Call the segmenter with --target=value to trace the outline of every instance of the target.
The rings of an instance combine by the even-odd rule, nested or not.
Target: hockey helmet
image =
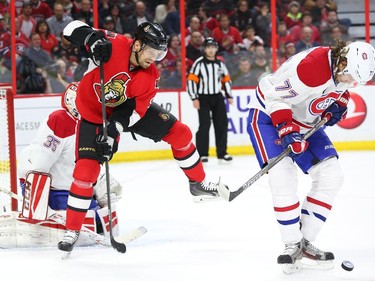
[[[375,51],[372,45],[368,43],[364,42],[354,42],[346,46],[343,51],[347,60],[347,65],[342,72],[344,74],[350,74],[353,78],[358,84],[366,84],[370,80],[371,80],[375,72]]]
[[[151,47],[151,48],[159,51],[156,57],[157,62],[158,61],[162,60],[165,56],[168,50],[167,45],[167,37],[161,25],[158,24],[158,23],[144,22],[137,26],[137,28],[134,36],[134,40],[139,40],[142,44],[142,50],[147,46]]]
[[[204,41],[203,43],[203,47],[205,48],[209,46],[213,46],[217,48],[218,50],[218,44],[215,39],[211,37],[207,37]]]
[[[62,97],[61,103],[63,108],[69,112],[73,117],[78,119],[79,117],[79,113],[76,107],[75,100],[76,100],[77,90],[78,83],[71,83],[66,89]]]

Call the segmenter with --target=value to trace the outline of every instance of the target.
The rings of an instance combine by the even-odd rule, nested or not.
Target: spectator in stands
[[[164,22],[166,17],[169,12],[177,12],[175,0],[164,0],[161,4],[157,5],[155,9],[155,13],[154,20],[155,22],[161,24],[159,25],[163,25]]]
[[[60,3],[63,6],[64,14],[71,16],[79,11],[81,4],[80,2],[78,3],[74,1],[70,0],[56,0],[55,4],[56,3]],[[76,5],[79,4],[79,7]]]
[[[160,85],[161,88],[177,89],[181,88],[182,76],[181,58],[178,58],[175,63],[175,66],[173,70],[167,68],[167,69],[162,70],[161,74]]]
[[[162,26],[163,26],[165,33],[169,36],[173,34],[180,34],[180,15],[179,11],[175,10],[177,11],[170,11],[167,15]]]
[[[189,21],[189,25],[185,30],[185,46],[188,44],[191,38],[191,33],[195,31],[201,32],[201,21],[199,17],[195,15],[192,15]],[[202,40],[204,40],[203,34],[202,36]]]
[[[179,36],[176,34],[169,36],[167,43],[168,50],[167,53],[164,58],[160,61],[161,65],[162,63],[163,69],[168,69],[172,72],[175,68],[177,59],[181,58],[181,49]]]
[[[267,3],[261,3],[259,6],[259,13],[256,17],[255,22],[256,33],[264,40],[264,46],[268,47],[270,46],[271,30],[271,15],[269,11],[269,7]]]
[[[55,35],[52,34],[46,20],[40,20],[37,22],[36,29],[36,33],[40,34],[41,42],[41,47],[50,54],[53,48],[54,48],[59,44],[58,40]]]
[[[0,0],[0,14],[1,14],[3,19],[5,22],[9,22],[10,14],[10,1],[6,0]]]
[[[117,33],[123,34],[124,32],[124,27],[126,24],[125,18],[121,13],[121,11],[118,4],[112,4],[114,5],[110,5],[109,12],[109,14],[112,18],[114,22],[114,29],[115,29]]]
[[[190,61],[191,65],[190,63],[190,67],[194,61],[201,56],[202,56],[202,46],[203,42],[201,33],[199,31],[195,31],[191,33],[191,38],[188,45],[186,47],[186,56]]]
[[[83,21],[88,24],[88,25],[93,26],[94,22],[92,7],[91,1],[89,0],[81,0],[80,7],[80,8],[77,13],[72,14],[73,19],[75,20],[79,20]]]
[[[32,8],[32,6],[30,2],[24,2],[22,12],[22,14],[17,17],[18,20],[20,24],[20,28],[21,32],[25,34],[29,39],[31,35],[35,30],[37,21],[31,16]]]
[[[264,75],[270,73],[270,66],[266,51],[263,45],[256,45],[254,51],[254,60],[252,63],[252,70],[254,74],[258,81]]]
[[[37,0],[30,0],[30,2],[32,5],[32,10],[31,14],[33,17],[37,22],[40,20],[45,20],[52,16],[52,11],[48,4],[43,1]]]
[[[73,19],[70,15],[64,14],[64,10],[63,5],[59,3],[55,3],[54,5],[53,12],[53,16],[52,16],[46,20],[47,23],[49,27],[51,34],[53,34],[57,39],[59,41],[61,40],[60,35],[63,30],[66,26],[68,24],[73,21]]]
[[[55,63],[51,65],[46,68],[48,75],[46,78],[46,82],[48,87],[50,87],[51,94],[52,93],[61,93],[65,91],[65,90],[73,80],[72,75],[70,78],[67,74],[66,64],[64,60],[60,59],[58,59]]]
[[[66,74],[71,77],[73,77],[75,71],[78,66],[85,58],[79,47],[75,45],[71,44],[71,42],[67,40],[62,36],[61,37],[61,41],[60,41],[58,46],[52,50],[51,55],[53,61],[57,61],[59,59],[63,59],[66,64],[66,70],[67,68]]]
[[[208,15],[207,10],[207,9],[204,3],[202,4],[201,4],[198,10],[198,15],[201,20],[201,27],[202,33],[205,38],[210,37],[212,34],[213,29],[219,26],[219,23],[217,19],[213,17]]]
[[[221,14],[219,17],[219,22],[220,26],[214,29],[212,33],[212,36],[219,45],[219,54],[222,55],[225,53],[227,54],[238,53],[242,47],[244,49],[243,40],[239,31],[236,27],[230,26],[229,18],[227,14]]]
[[[280,21],[278,24],[277,29],[277,37],[276,42],[277,40],[278,54],[279,56],[283,56],[285,53],[285,44],[286,42],[290,42],[291,40],[290,30],[289,29],[288,30],[284,21]]]
[[[296,54],[296,50],[295,45],[294,43],[290,41],[291,42],[286,42],[284,47],[285,49],[284,55],[280,58],[280,62],[279,60],[280,65],[287,60],[292,56],[295,54]]]
[[[289,4],[288,8],[288,12],[284,19],[284,21],[286,24],[288,29],[290,29],[294,26],[299,25],[301,22],[302,12],[301,14],[300,6],[299,2],[295,1],[293,1]]]
[[[111,31],[117,33],[119,33],[115,27],[115,22],[111,15],[106,16],[103,20],[102,25],[103,29]]]
[[[129,16],[124,27],[124,33],[127,33],[134,34],[136,29],[138,25],[146,21],[153,22],[153,17],[151,14],[146,11],[146,7],[144,2],[142,1],[137,1],[135,4],[135,10],[133,14]]]
[[[235,27],[242,33],[244,32],[247,26],[256,24],[255,23],[255,16],[252,9],[251,11],[249,8],[248,1],[246,0],[239,0],[237,4],[237,8],[235,13],[230,17],[231,25]]]
[[[296,42],[301,39],[302,29],[304,26],[308,26],[312,29],[313,33],[312,36],[312,40],[317,42],[319,43],[321,42],[320,31],[316,26],[312,24],[312,16],[310,12],[305,12],[304,14],[303,12],[301,19],[301,23],[292,27],[290,30],[291,41]]]
[[[341,33],[347,37],[349,37],[349,27],[345,21],[343,22],[338,18],[337,13],[335,10],[330,10],[332,11],[328,11],[326,20],[321,22],[320,29],[320,30],[322,37],[322,41],[324,45],[328,45],[331,41],[332,28],[338,26],[340,29]]]
[[[331,40],[329,41],[327,40],[324,44],[324,45],[329,46],[335,44],[336,41],[339,40],[345,41],[348,44],[353,41],[350,37],[349,34],[344,34],[340,26],[335,26],[331,28],[331,37],[330,35]]]
[[[315,47],[320,45],[319,42],[313,41],[313,37],[312,39],[313,34],[313,30],[308,26],[306,26],[302,28],[301,37],[302,38],[295,43],[296,51],[297,53],[301,51],[306,50],[310,48]]]
[[[312,23],[317,27],[319,28],[322,22],[326,21],[328,16],[328,11],[337,10],[337,6],[335,2],[332,0],[306,0],[304,5],[305,11],[309,11],[312,15],[313,19]]]
[[[253,52],[254,50],[255,45],[264,45],[264,42],[262,38],[255,33],[255,28],[252,26],[250,25],[245,28],[243,36],[243,43],[246,50]]]
[[[257,78],[254,73],[251,69],[251,64],[250,60],[246,57],[242,57],[239,62],[237,72],[233,75],[232,76],[232,80],[233,86],[253,86],[257,85],[258,81]]]
[[[233,15],[235,12],[235,7],[232,0],[206,0],[204,3],[206,7],[208,15],[213,17],[219,20],[219,16],[223,14],[225,14],[229,17]]]
[[[41,43],[41,37],[39,33],[36,32],[31,35],[30,40],[30,44],[29,48],[27,48],[24,55],[28,57],[29,59],[35,63],[37,67],[42,68],[46,67],[47,65],[51,64],[52,60],[52,59],[50,55],[47,51],[42,48]]]

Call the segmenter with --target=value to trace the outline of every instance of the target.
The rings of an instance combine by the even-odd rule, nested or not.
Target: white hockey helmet
[[[77,90],[78,83],[71,83],[66,89],[63,95],[62,94],[62,99],[61,103],[63,108],[68,111],[69,111],[72,116],[78,119],[79,119],[79,113],[76,107],[75,100],[76,100]]]
[[[347,64],[346,68],[341,72],[344,74],[350,74],[357,83],[362,84],[366,84],[370,80],[371,80],[375,72],[375,51],[372,45],[368,43],[364,42],[353,42],[344,48],[344,54],[346,51]]]

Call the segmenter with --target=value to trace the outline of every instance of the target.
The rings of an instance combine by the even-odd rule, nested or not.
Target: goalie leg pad
[[[52,179],[50,174],[33,171],[30,171],[26,176],[25,184],[24,197],[22,209],[22,216],[26,218],[34,219],[39,220],[45,220],[47,216],[48,207],[49,195],[51,184]]]
[[[106,237],[109,237],[109,215],[108,208],[107,206],[97,210],[97,213],[100,219],[101,223],[103,227],[103,232]],[[118,219],[117,215],[116,210],[116,205],[114,204],[115,205],[111,205],[112,209],[112,225],[113,235],[118,237],[119,233]]]

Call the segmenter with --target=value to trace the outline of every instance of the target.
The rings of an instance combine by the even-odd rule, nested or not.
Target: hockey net
[[[11,194],[17,194],[16,155],[15,133],[14,110],[12,87],[6,84],[0,84],[0,213],[12,210],[17,210],[17,200],[11,197]]]

